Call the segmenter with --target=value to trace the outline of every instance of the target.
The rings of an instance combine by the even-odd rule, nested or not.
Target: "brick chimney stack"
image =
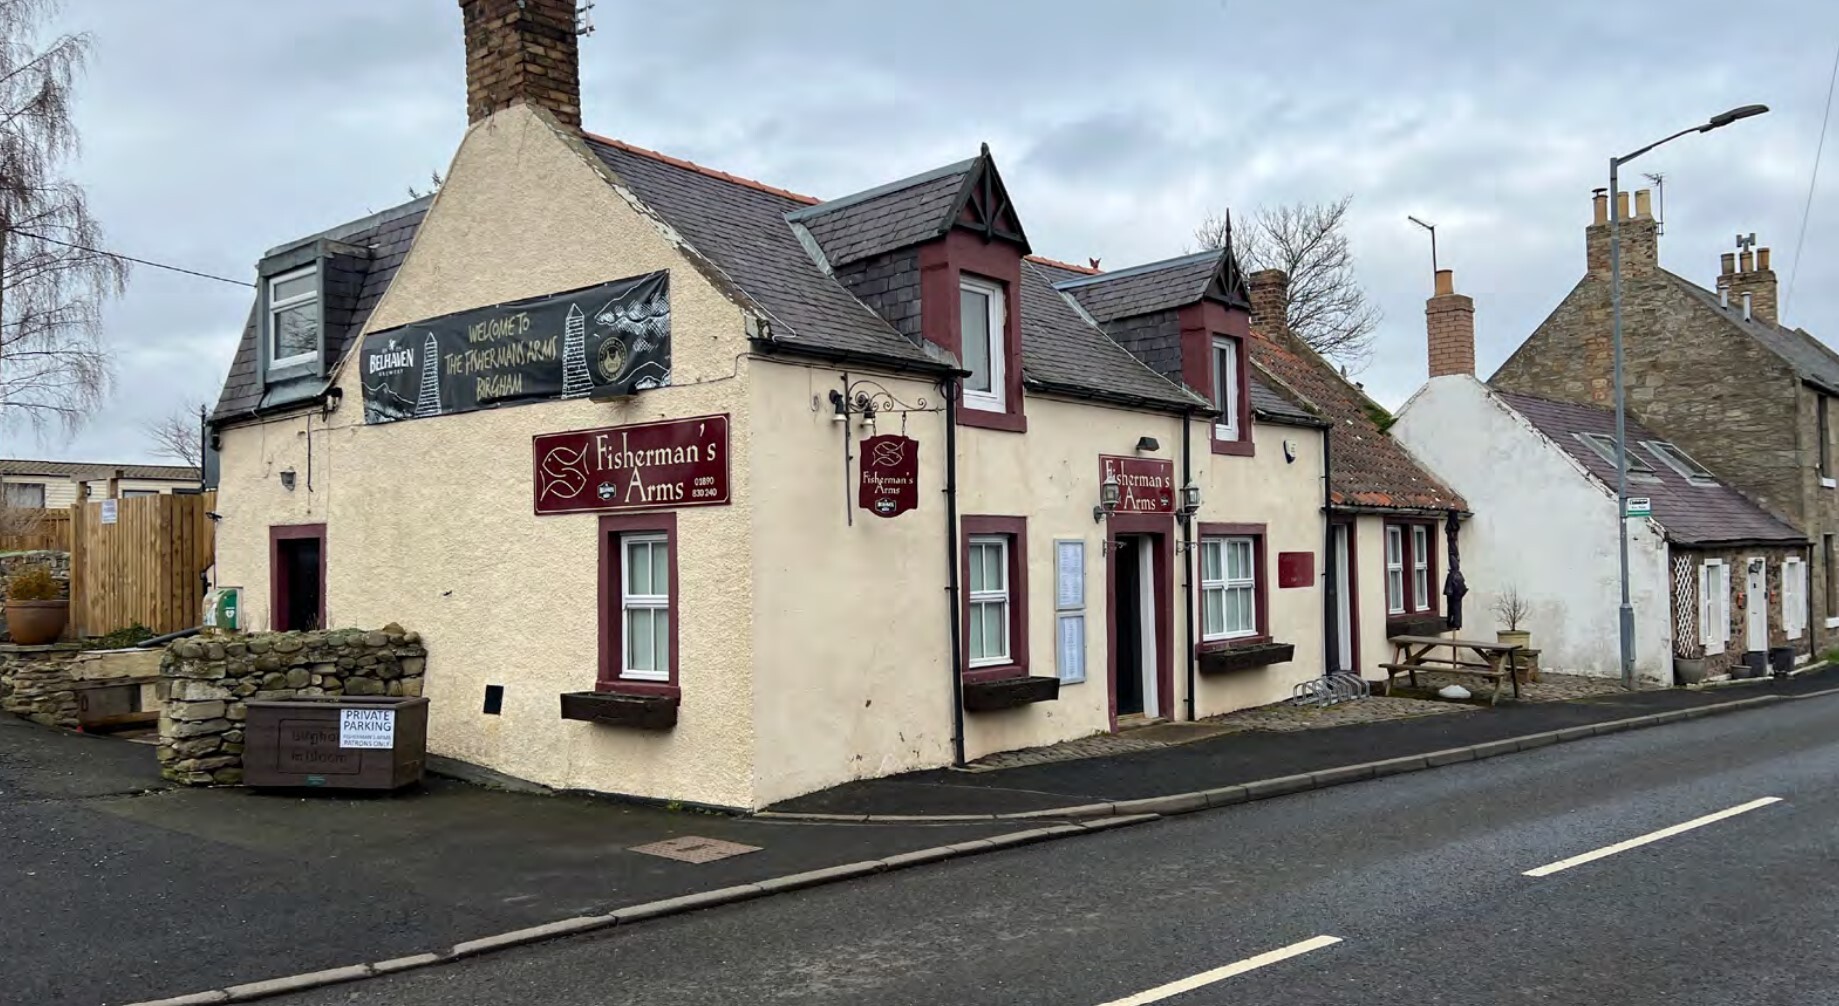
[[[575,0],[459,0],[463,17],[467,67],[467,99],[469,122],[475,123],[514,104],[527,103],[544,107],[563,125],[580,128],[581,118]]]
[[[1444,268],[1435,273],[1435,293],[1426,303],[1429,378],[1460,374],[1473,376],[1475,371],[1474,310],[1473,298],[1453,292],[1453,271]]]
[[[1658,268],[1658,224],[1651,213],[1651,191],[1643,188],[1635,193],[1632,214],[1627,191],[1619,193],[1620,219],[1621,265],[1624,276],[1651,274]],[[1588,272],[1606,278],[1611,274],[1609,212],[1607,194],[1602,190],[1596,190],[1593,200],[1593,221],[1586,230]]]
[[[1771,250],[1765,247],[1751,251],[1746,248],[1740,254],[1724,253],[1720,259],[1721,271],[1715,287],[1722,294],[1727,294],[1730,305],[1741,305],[1745,295],[1749,296],[1752,316],[1770,326],[1778,323],[1778,280],[1771,266]]]
[[[1253,273],[1246,278],[1251,307],[1251,325],[1253,329],[1273,339],[1282,338],[1288,334],[1287,314],[1290,278],[1286,272],[1278,269],[1269,269]]]

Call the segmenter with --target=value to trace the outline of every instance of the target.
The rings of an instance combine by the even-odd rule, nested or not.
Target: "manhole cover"
[[[727,841],[694,836],[682,836],[630,848],[629,851],[694,864],[712,862],[757,851],[761,848]]]

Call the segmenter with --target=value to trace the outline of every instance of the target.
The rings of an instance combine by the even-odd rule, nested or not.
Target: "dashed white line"
[[[1239,975],[1339,943],[1340,938],[1323,935],[1306,940],[1123,998],[1107,1002],[1100,1006],[1145,1006]]]
[[[1780,802],[1780,797],[1765,797],[1615,844],[1526,871],[1523,875],[1531,877],[1545,877],[1590,862],[1623,852]]]

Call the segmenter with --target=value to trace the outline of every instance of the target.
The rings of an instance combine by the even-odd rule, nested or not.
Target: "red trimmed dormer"
[[[951,355],[969,375],[960,380],[960,424],[1022,433],[1026,429],[1023,394],[1022,263],[1031,248],[986,144],[977,157],[861,193],[789,213],[786,219],[804,232],[836,279],[909,338]]]

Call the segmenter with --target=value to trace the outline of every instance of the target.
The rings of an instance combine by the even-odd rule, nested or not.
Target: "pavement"
[[[1839,687],[1839,668],[1824,668],[1784,680],[1768,679],[1741,686],[1693,691],[1680,689],[1616,693],[1563,702],[1509,703],[1460,715],[1422,717],[1291,732],[1241,731],[1175,746],[1100,757],[975,772],[940,769],[854,782],[773,805],[771,813],[839,815],[981,815],[1046,813],[1056,809],[1154,798],[1325,771],[1349,765],[1405,757],[1671,711],[1699,709],[1763,696],[1795,696]]]
[[[719,1004],[1085,1006],[1316,1004],[1491,1006],[1504,1003],[1796,1006],[1839,1002],[1839,900],[1833,899],[1833,863],[1839,855],[1839,697],[1816,697],[1332,789],[1313,791],[659,920],[271,1001],[277,1006],[708,1006]],[[1658,833],[1663,837],[1545,876],[1526,872]],[[1748,805],[1753,809],[1673,834],[1665,830]]]
[[[151,746],[58,731],[0,715],[0,993],[0,1004],[128,1003],[405,955],[562,919],[1017,831],[1015,823],[881,826],[815,825],[666,810],[583,797],[507,793],[435,778],[422,788],[394,796],[272,795],[243,789],[183,790],[162,783]],[[761,847],[759,851],[697,866],[630,852],[629,847],[678,836],[697,836]]]

